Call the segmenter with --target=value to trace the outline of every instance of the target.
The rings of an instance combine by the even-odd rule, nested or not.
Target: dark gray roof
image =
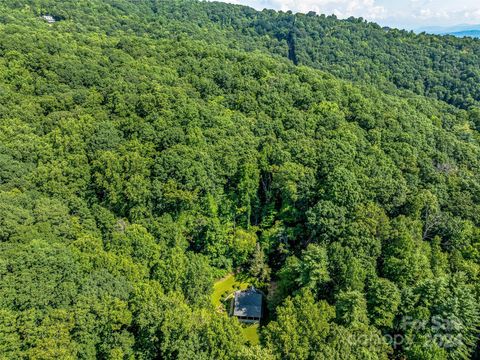
[[[252,317],[259,318],[262,316],[262,294],[254,288],[249,289],[244,291],[239,291],[235,292],[234,307],[234,316]]]

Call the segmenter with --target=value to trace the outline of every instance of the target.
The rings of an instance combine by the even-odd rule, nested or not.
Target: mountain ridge
[[[478,346],[480,310],[480,126],[477,41],[386,29],[363,20],[254,10],[246,7],[192,1],[52,0],[0,2],[0,355],[6,359],[79,359],[254,360],[311,359],[384,360],[395,358],[458,360],[472,357]],[[250,328],[228,315],[230,290],[212,296],[215,281],[229,275],[266,293],[262,322]],[[52,25],[41,17],[48,13],[57,20]]]

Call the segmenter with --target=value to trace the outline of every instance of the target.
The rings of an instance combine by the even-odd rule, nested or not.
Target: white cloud
[[[433,10],[429,8],[419,9],[421,10],[417,13],[413,13],[412,16],[423,20],[426,20],[434,18],[435,19],[449,19],[451,15],[452,14],[442,9],[434,10]]]
[[[295,12],[301,12],[306,13],[310,11],[314,11],[320,14],[334,14],[340,17],[347,17],[351,16],[360,17],[365,17],[373,20],[383,18],[385,14],[385,8],[377,4],[375,0],[229,0],[225,0],[232,3],[248,5],[258,9],[269,8],[285,11],[291,10]]]
[[[480,7],[479,9],[469,10],[464,11],[463,14],[463,18],[467,20],[472,20],[476,22],[479,22],[480,20]]]

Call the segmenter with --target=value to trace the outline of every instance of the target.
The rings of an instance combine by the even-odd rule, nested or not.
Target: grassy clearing
[[[257,345],[259,342],[259,337],[258,330],[259,326],[258,324],[254,324],[252,325],[246,325],[242,326],[242,331],[243,333],[245,338],[253,345]]]
[[[222,300],[227,296],[237,290],[241,290],[245,289],[249,286],[249,282],[245,279],[241,279],[233,274],[230,274],[225,277],[221,279],[214,284],[214,289],[213,293],[211,297],[213,305],[216,307],[222,305]]]
[[[214,285],[214,290],[211,297],[212,303],[215,307],[215,308],[224,310],[224,305],[222,302],[225,298],[237,290],[243,290],[247,288],[250,284],[248,277],[241,275],[230,274],[217,281]],[[259,336],[257,331],[259,326],[257,323],[252,325],[242,325],[242,331],[246,340],[250,342],[253,346],[259,343]]]

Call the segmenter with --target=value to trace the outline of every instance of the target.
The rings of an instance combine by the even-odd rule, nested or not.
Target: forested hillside
[[[339,20],[334,16],[318,16],[314,13],[296,14],[266,10],[259,12],[247,7],[191,0],[105,1],[100,3],[88,1],[70,2],[61,2],[53,0],[30,1],[37,15],[48,10],[60,19],[75,21],[76,26],[84,27],[90,31],[100,28],[108,34],[122,32],[154,38],[180,38],[184,37],[223,44],[229,47],[249,51],[257,49],[288,58],[295,63],[310,66],[330,73],[340,78],[373,85],[383,91],[391,92],[398,88],[444,101],[455,106],[466,109],[480,104],[480,41],[472,38],[459,39],[453,36],[440,37],[381,27],[374,23],[368,23],[362,19]],[[7,1],[10,6],[17,8],[22,6],[22,0]]]
[[[479,40],[413,34],[384,28],[355,19],[340,21],[332,17],[256,11],[245,7],[192,1],[102,0],[77,1],[17,0],[0,2],[0,359],[450,359],[472,359],[478,346],[480,319],[480,96]],[[253,284],[267,293],[268,317],[261,327],[259,346],[247,341],[237,320],[215,310],[211,300],[214,281],[238,269],[255,280]],[[41,18],[48,13],[57,21],[50,25]]]

